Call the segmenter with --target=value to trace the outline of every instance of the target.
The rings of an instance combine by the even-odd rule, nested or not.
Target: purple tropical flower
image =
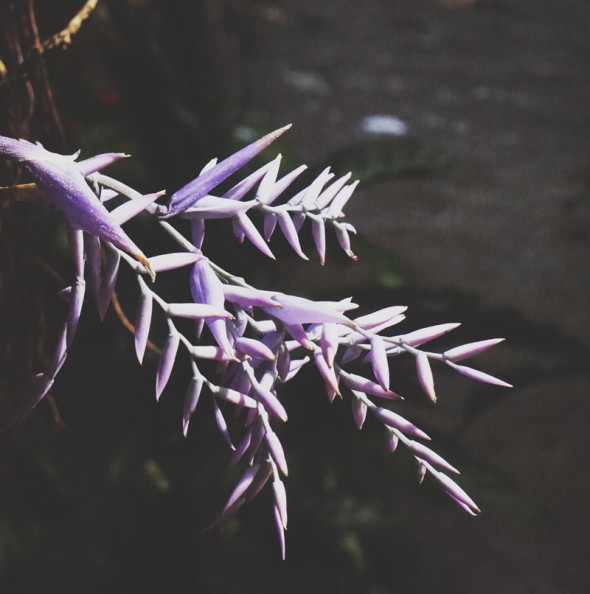
[[[96,236],[131,254],[144,265],[153,276],[150,264],[145,255],[123,230],[120,225],[93,192],[84,177],[85,173],[116,159],[112,156],[102,161],[97,157],[95,163],[80,166],[75,160],[77,155],[66,156],[48,151],[39,144],[34,144],[25,140],[19,140],[0,136],[0,154],[21,164],[30,174],[38,187],[48,199],[64,213],[74,229],[80,229]]]

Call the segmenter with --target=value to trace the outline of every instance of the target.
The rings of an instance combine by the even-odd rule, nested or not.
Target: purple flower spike
[[[284,132],[292,126],[288,125],[269,134],[244,148],[217,164],[173,194],[170,199],[168,210],[163,218],[168,218],[177,215],[193,205],[221,182],[244,165],[280,136]]]
[[[393,411],[381,407],[377,407],[371,410],[377,419],[387,426],[397,429],[402,432],[415,437],[428,440],[431,438],[417,427]]]
[[[250,446],[252,438],[252,432],[248,431],[243,438],[236,448],[230,459],[229,466],[234,467],[244,455],[246,453]]]
[[[49,200],[65,214],[73,228],[87,231],[129,253],[143,264],[153,277],[153,272],[146,257],[139,248],[127,235],[90,188],[79,166],[75,161],[75,156],[66,156],[48,151],[41,146],[22,140],[16,140],[0,136],[0,154],[20,162],[30,173],[37,186]]]

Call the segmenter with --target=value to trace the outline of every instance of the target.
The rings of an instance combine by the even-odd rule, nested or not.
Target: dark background
[[[511,391],[482,385],[435,368],[439,404],[428,405],[417,387],[411,362],[394,367],[393,385],[408,397],[401,410],[433,436],[434,447],[463,471],[460,480],[484,511],[477,519],[467,516],[430,482],[418,487],[409,455],[387,453],[379,428],[369,422],[360,434],[354,427],[347,402],[328,403],[313,372],[299,379],[283,394],[290,421],[281,431],[290,466],[287,561],[280,561],[268,492],[219,529],[202,532],[223,503],[239,473],[227,470],[227,453],[204,398],[185,441],[179,427],[187,373],[181,367],[158,405],[152,395],[156,356],[147,356],[142,369],[136,363],[131,337],[111,310],[101,326],[89,302],[74,347],[49,399],[31,414],[17,434],[3,440],[0,470],[0,591],[5,592],[335,592],[578,593],[588,589],[588,525],[589,315],[589,77],[590,4],[581,0],[471,0],[269,1],[172,3],[155,0],[102,1],[67,49],[47,52],[45,63],[57,119],[43,85],[39,63],[29,72],[37,93],[32,114],[3,110],[1,133],[42,140],[48,148],[72,152],[127,151],[135,157],[112,172],[142,191],[173,190],[192,178],[211,156],[223,156],[262,134],[292,121],[293,127],[266,156],[282,151],[287,166],[306,162],[313,173],[329,163],[339,175],[351,170],[362,181],[346,212],[360,233],[353,246],[361,261],[352,263],[330,242],[326,267],[299,261],[276,239],[277,263],[269,263],[216,226],[206,239],[211,254],[253,282],[316,297],[354,296],[364,311],[395,303],[410,306],[406,329],[450,321],[464,322],[448,345],[502,335],[508,340],[473,364],[516,385]],[[46,269],[69,274],[59,216],[26,204],[2,203],[2,409],[6,418],[32,371],[38,370],[61,312],[54,296],[62,285]],[[62,1],[36,5],[41,40],[64,27],[81,3]],[[361,124],[368,115],[392,115],[408,127],[402,135],[367,133]],[[138,242],[157,253],[150,225],[137,225]],[[0,98],[9,106],[8,84],[24,97],[23,83],[7,80],[0,87]],[[135,298],[123,276],[119,293],[131,312]],[[6,28],[0,55],[11,73]],[[15,170],[4,169],[7,183],[18,181]],[[4,1],[3,20],[18,3]]]

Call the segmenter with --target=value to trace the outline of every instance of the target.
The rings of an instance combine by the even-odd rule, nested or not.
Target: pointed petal
[[[230,156],[173,194],[170,200],[168,211],[164,218],[173,216],[185,210],[191,206],[203,196],[259,153],[291,126],[288,125],[267,135]]]

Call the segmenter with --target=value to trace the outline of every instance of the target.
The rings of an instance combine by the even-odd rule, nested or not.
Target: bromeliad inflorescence
[[[39,376],[36,390],[15,414],[19,421],[47,394],[65,361],[78,324],[88,282],[102,319],[111,301],[121,260],[135,272],[138,289],[138,305],[135,323],[135,348],[139,362],[143,361],[153,315],[162,315],[169,329],[159,359],[156,375],[156,399],[161,396],[173,371],[180,348],[190,355],[192,374],[185,396],[182,429],[185,435],[204,388],[212,399],[216,424],[232,452],[230,466],[244,461],[245,470],[216,520],[222,521],[255,496],[271,480],[275,518],[284,558],[287,506],[284,479],[288,473],[287,459],[279,437],[280,426],[289,416],[279,396],[280,386],[293,378],[305,365],[314,365],[323,379],[328,399],[349,398],[355,424],[361,430],[368,413],[384,427],[391,452],[401,443],[416,458],[420,482],[428,472],[459,505],[473,515],[480,511],[475,503],[448,474],[459,471],[423,443],[429,436],[398,413],[381,404],[385,401],[399,401],[402,397],[390,388],[389,360],[404,353],[415,358],[418,380],[429,399],[436,401],[431,362],[435,360],[473,379],[502,386],[510,384],[457,362],[488,349],[503,339],[492,339],[459,346],[441,353],[424,350],[423,345],[456,328],[459,324],[445,324],[397,334],[389,330],[404,320],[405,307],[393,306],[360,317],[351,314],[357,306],[352,300],[316,301],[272,290],[256,288],[207,259],[203,249],[207,219],[230,219],[234,234],[241,243],[246,238],[264,254],[274,259],[269,242],[278,228],[298,256],[307,260],[298,236],[303,225],[309,220],[320,263],[325,263],[326,231],[332,229],[342,249],[355,260],[349,241],[355,227],[344,220],[343,210],[357,184],[347,175],[336,179],[328,168],[296,195],[288,195],[292,182],[307,169],[303,165],[279,178],[280,155],[220,195],[211,192],[282,134],[289,126],[267,135],[219,163],[213,159],[194,180],[171,195],[166,205],[156,203],[162,192],[144,196],[123,183],[98,171],[125,155],[113,152],[78,161],[76,156],[58,155],[28,141],[0,137],[0,155],[18,161],[30,174],[40,193],[64,213],[72,227],[71,244],[76,273],[73,285],[61,292],[68,302],[68,312],[48,367]],[[180,251],[147,258],[120,226],[143,210],[177,242]],[[169,303],[156,292],[152,283],[157,273],[189,265],[187,302]],[[235,406],[244,424],[241,436],[230,435],[220,401]],[[177,328],[179,317],[197,320],[197,336],[188,336]],[[190,240],[168,222],[178,217],[190,220],[192,236]],[[204,359],[220,362],[216,373],[207,375],[202,371]],[[110,212],[105,204],[117,194],[129,200]],[[363,364],[370,370],[363,376],[349,370],[352,362]],[[250,216],[254,213],[263,221],[259,228]]]

